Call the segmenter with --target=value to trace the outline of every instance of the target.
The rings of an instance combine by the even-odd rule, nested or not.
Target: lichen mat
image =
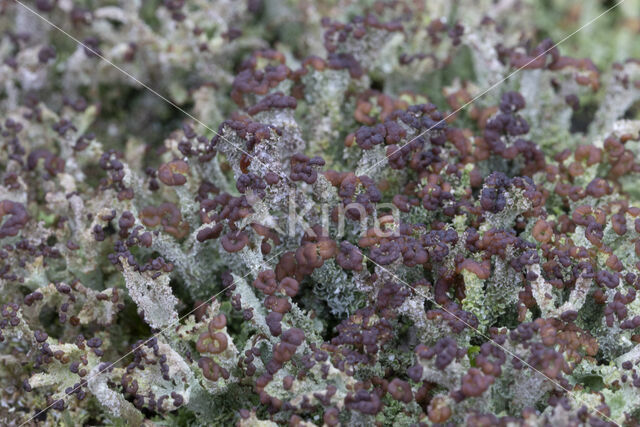
[[[127,1],[0,1],[0,380],[3,384],[0,425],[352,426],[537,426],[638,425],[640,421],[640,195],[640,59],[640,0],[390,1]]]

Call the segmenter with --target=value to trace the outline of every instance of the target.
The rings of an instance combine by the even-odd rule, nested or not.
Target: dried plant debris
[[[601,1],[342,1],[338,2],[165,0],[133,1],[40,0],[29,2],[0,1],[0,379],[2,384],[1,425],[423,426],[599,426],[640,424],[640,77],[640,1],[628,0],[561,45],[553,44],[615,4]]]

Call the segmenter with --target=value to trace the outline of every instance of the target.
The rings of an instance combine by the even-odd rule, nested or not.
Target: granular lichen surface
[[[640,75],[640,1],[554,0],[313,1],[285,0],[0,0],[0,424],[11,426],[147,425],[188,426],[640,426]]]

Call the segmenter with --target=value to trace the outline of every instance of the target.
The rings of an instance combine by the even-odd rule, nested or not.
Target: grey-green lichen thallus
[[[353,426],[581,426],[638,425],[640,419],[640,241],[640,61],[640,1],[557,0],[357,1],[11,0],[0,5],[0,425]]]

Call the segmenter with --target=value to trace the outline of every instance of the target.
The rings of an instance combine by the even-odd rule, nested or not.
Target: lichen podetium
[[[619,3],[596,0],[433,0],[427,1],[169,0],[0,1],[0,425],[353,426],[583,426],[640,425],[640,190],[640,60],[640,0]]]

